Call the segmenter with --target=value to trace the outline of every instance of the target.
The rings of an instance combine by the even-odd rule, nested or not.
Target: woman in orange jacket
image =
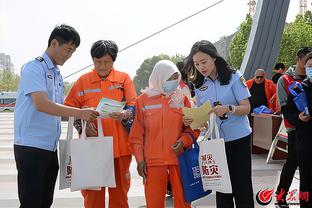
[[[81,108],[86,106],[95,108],[103,97],[118,101],[126,101],[126,108],[121,112],[110,113],[108,118],[102,118],[102,128],[105,136],[113,136],[114,165],[116,184],[116,188],[108,188],[109,197],[108,202],[109,207],[118,208],[129,208],[127,195],[130,187],[130,173],[129,169],[132,158],[131,151],[128,141],[128,133],[127,129],[130,127],[133,115],[136,96],[135,88],[128,74],[115,69],[114,65],[118,52],[118,47],[115,42],[108,40],[99,40],[94,43],[91,49],[91,55],[94,65],[94,69],[80,77],[75,83],[69,93],[65,101],[65,105]],[[105,192],[106,188],[104,186],[99,190],[81,190],[83,196],[85,208],[105,208]],[[97,135],[97,123],[87,123],[86,135],[91,137]],[[77,124],[77,129],[81,130]]]
[[[145,195],[147,208],[159,208],[164,207],[166,190],[168,177],[171,183],[174,199],[174,207],[178,208],[191,207],[184,200],[180,171],[178,165],[177,154],[181,152],[183,148],[191,146],[193,142],[191,136],[195,133],[188,127],[184,126],[183,121],[182,106],[190,107],[190,104],[186,96],[183,95],[179,86],[181,75],[177,67],[170,61],[164,60],[158,62],[154,67],[153,71],[149,79],[149,86],[138,98],[136,102],[136,115],[129,136],[129,140],[132,150],[137,162],[137,170],[139,175],[143,177],[143,181],[145,186]]]

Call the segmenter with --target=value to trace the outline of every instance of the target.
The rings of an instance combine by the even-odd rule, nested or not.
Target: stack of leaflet
[[[106,98],[102,98],[99,103],[96,109],[100,114],[100,117],[103,118],[109,118],[109,114],[112,113],[117,112],[121,112],[124,108],[126,104],[126,102],[121,102],[114,100]]]

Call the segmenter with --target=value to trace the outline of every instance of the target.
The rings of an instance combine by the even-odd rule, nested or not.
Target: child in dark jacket
[[[290,93],[287,102],[284,115],[287,120],[291,123],[296,126],[296,153],[299,165],[300,177],[300,191],[299,195],[300,203],[300,207],[312,207],[312,159],[311,161],[312,153],[312,120],[309,114],[312,114],[312,53],[307,55],[306,64],[306,71],[307,77],[302,83],[302,88],[306,95],[306,100],[307,100],[309,115],[306,111],[301,112],[297,107],[294,101],[295,96]]]

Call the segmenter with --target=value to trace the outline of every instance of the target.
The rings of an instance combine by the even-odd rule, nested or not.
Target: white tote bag
[[[101,187],[116,187],[114,168],[113,141],[113,137],[104,137],[102,127],[101,120],[99,117],[98,122],[98,137],[86,137],[86,122],[82,121],[82,133],[80,139],[75,139],[71,140],[71,150],[72,170],[71,191],[74,191],[84,189],[97,189]]]
[[[73,129],[74,117],[69,117],[68,124],[66,140],[59,140],[59,156],[60,166],[59,185],[59,189],[61,189],[70,188],[71,182],[72,167],[71,165],[70,142],[73,136]]]
[[[210,114],[209,131],[201,139],[203,141],[198,142],[200,150],[199,153],[199,160],[200,170],[203,186],[204,191],[211,190],[216,191],[224,193],[232,193],[232,188],[229,173],[226,155],[225,148],[224,139],[220,138],[219,131],[218,127],[216,123],[216,115],[213,113]]]

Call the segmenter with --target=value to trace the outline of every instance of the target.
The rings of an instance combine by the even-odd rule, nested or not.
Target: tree
[[[0,91],[17,91],[18,87],[19,80],[19,76],[15,74],[9,70],[3,69],[5,70],[0,70]]]
[[[280,47],[280,51],[276,62],[283,62],[286,66],[290,66],[296,63],[295,58],[297,50],[301,47],[305,46],[312,47],[312,15],[311,11],[307,11],[304,15],[297,15],[295,21],[286,25],[282,37]],[[235,35],[232,40],[230,44],[230,64],[235,68],[240,68],[247,46],[252,24],[252,17],[249,15],[247,15],[245,21],[241,23],[239,30]]]
[[[251,29],[252,25],[252,20],[253,22],[251,15],[247,14],[245,21],[243,21],[240,25],[238,32],[236,32],[230,44],[230,54],[229,61],[231,66],[237,69],[239,69],[241,65],[246,50]]]
[[[311,11],[307,11],[304,15],[297,15],[296,18],[295,22],[300,22],[302,21],[312,26],[312,15]]]
[[[277,57],[277,62],[281,62],[288,66],[294,65],[296,63],[295,56],[296,58],[296,53],[299,48],[305,46],[311,47],[312,45],[312,15],[310,10],[303,15],[297,15],[296,19],[293,23],[287,24],[284,30],[281,42],[280,52],[278,58]]]
[[[143,63],[142,63],[140,67],[136,72],[136,74],[133,80],[134,85],[137,93],[139,96],[141,89],[145,89],[148,85],[148,83],[149,77],[152,71],[154,66],[158,61],[163,60],[169,60],[175,63],[176,63],[179,61],[183,60],[184,57],[182,55],[176,54],[176,55],[171,57],[167,55],[163,54],[161,54],[157,56],[153,56],[152,58],[145,59]]]

